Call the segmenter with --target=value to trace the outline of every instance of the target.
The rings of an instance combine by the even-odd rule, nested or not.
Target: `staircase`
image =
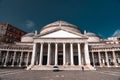
[[[28,65],[27,70],[53,70],[53,66],[55,65],[46,66],[46,65],[39,66],[41,65],[32,65],[34,66],[29,66]],[[82,70],[82,66],[73,66],[67,65],[63,66],[62,65],[58,66],[59,68],[59,70]],[[84,66],[84,70],[96,70],[93,66],[89,65],[85,65],[87,66]]]

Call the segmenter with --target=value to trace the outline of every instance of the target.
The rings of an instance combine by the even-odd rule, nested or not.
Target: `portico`
[[[85,42],[86,40],[86,38],[79,39],[75,38],[77,39],[54,39],[57,41],[55,41],[52,39],[44,39],[44,38],[39,40],[37,39],[39,38],[35,39],[35,44],[34,42],[33,50],[35,55],[36,56],[32,55],[33,60],[32,58],[31,64],[34,65],[36,64],[41,66],[46,65],[48,66],[53,65],[58,65],[67,66],[65,65],[76,66],[74,65],[80,66],[85,64],[90,65],[89,55],[88,48],[87,42]],[[84,57],[84,56],[88,56],[88,57]]]

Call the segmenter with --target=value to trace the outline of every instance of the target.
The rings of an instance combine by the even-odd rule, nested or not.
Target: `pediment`
[[[52,32],[41,36],[41,37],[46,38],[82,38],[82,33],[81,35],[75,34],[67,31],[61,30],[57,30],[59,31]]]

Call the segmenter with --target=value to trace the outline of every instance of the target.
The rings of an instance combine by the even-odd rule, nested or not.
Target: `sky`
[[[36,30],[39,32],[41,28],[50,23],[60,20],[66,21],[79,27],[81,31],[87,30],[85,31],[90,32],[92,32],[102,37],[102,38],[106,38],[114,35],[120,33],[120,0],[0,0],[0,22],[8,23],[21,29],[27,32],[32,32]]]

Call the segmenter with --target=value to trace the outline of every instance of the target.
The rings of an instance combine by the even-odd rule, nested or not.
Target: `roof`
[[[40,35],[46,34],[52,32],[56,31],[57,30],[63,30],[67,31],[78,34],[82,34],[81,33],[80,29],[76,26],[65,21],[57,21],[52,23],[51,23],[43,27],[40,32]]]
[[[24,37],[33,37],[35,34],[31,32],[32,33],[25,34]]]
[[[100,37],[95,34],[96,33],[89,32],[85,33],[86,36],[93,37]]]

